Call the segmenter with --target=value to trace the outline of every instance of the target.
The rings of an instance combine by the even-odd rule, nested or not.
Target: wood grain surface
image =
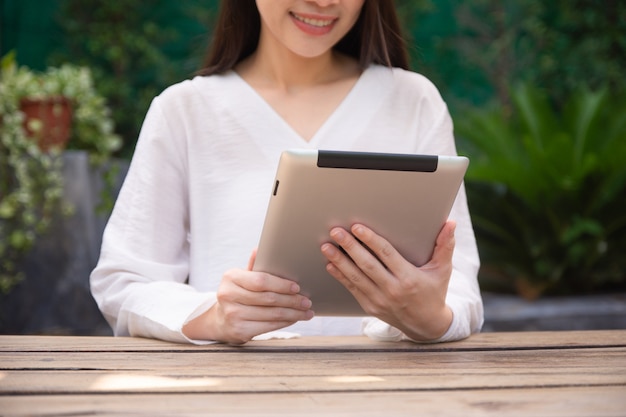
[[[373,341],[364,337],[305,337],[293,339],[260,341],[237,347],[218,344],[202,346],[184,345],[137,338],[26,336],[0,336],[0,416],[129,415],[363,415],[562,416],[626,416],[626,331],[609,331],[490,333],[477,334],[464,341],[440,344],[388,343]]]

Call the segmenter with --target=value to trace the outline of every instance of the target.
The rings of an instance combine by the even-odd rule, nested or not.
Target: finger
[[[237,302],[249,306],[276,308],[283,308],[302,311],[306,311],[312,308],[312,303],[310,299],[300,294],[292,295],[287,295],[270,292],[250,292],[248,291],[241,294],[238,298]]]
[[[249,260],[247,268],[248,271],[252,271],[256,258],[257,252],[257,248],[255,248],[252,252],[250,257]]]
[[[262,310],[257,311],[252,310],[253,317],[248,320],[241,320],[239,317],[232,321],[226,316],[222,328],[226,330],[218,340],[224,341],[235,344],[242,344],[247,342],[258,335],[281,329],[300,321],[295,315],[293,320],[272,320],[260,321],[259,318],[265,315]],[[311,314],[303,317],[302,320],[308,320],[314,316]]]
[[[347,245],[350,249],[352,253],[348,256],[341,252],[337,247],[330,243],[324,243],[321,248],[323,254],[333,267],[342,273],[340,277],[346,278],[339,281],[352,292],[356,289],[362,292],[368,293],[377,290],[377,285],[357,266],[352,258],[353,253],[361,252],[362,256],[374,257],[366,250],[362,246],[360,252],[353,246]],[[356,241],[352,236],[350,239]],[[344,229],[343,233],[348,234]],[[336,278],[336,275],[331,274]]]
[[[245,343],[255,336],[288,326],[298,321],[304,321],[312,319],[314,315],[312,310],[303,311],[281,308],[246,306],[229,303],[219,304],[218,315],[219,328],[223,330],[223,335],[215,340],[221,340],[238,343]]]
[[[355,284],[353,280],[351,280],[342,273],[340,269],[332,263],[328,263],[326,267],[327,272],[333,277],[337,280],[349,291],[359,300],[363,293],[359,289],[359,287]]]
[[[329,263],[326,268],[329,274],[342,284],[353,296],[363,309],[368,315],[377,316],[380,311],[384,310],[385,301],[380,297],[384,297],[385,291],[381,291],[377,286],[373,291],[367,290],[363,291],[364,285],[358,285],[351,279],[342,273],[333,263]]]
[[[228,278],[236,285],[253,292],[273,292],[283,294],[296,294],[300,292],[300,286],[294,281],[278,277],[271,274],[260,272],[240,270],[236,269],[227,272]]]
[[[424,269],[432,269],[446,267],[451,270],[452,261],[455,245],[455,239],[454,235],[456,227],[456,222],[452,220],[448,220],[444,225],[437,238],[435,246],[431,260],[421,268]]]
[[[375,265],[380,266],[380,262],[376,262],[375,256],[358,240],[353,235],[342,228],[338,227],[331,230],[330,235],[333,240],[343,249],[348,256],[344,258],[362,266],[360,264],[372,263],[366,269],[370,270],[374,269]]]
[[[311,300],[299,293],[301,288],[297,283],[270,274],[243,270],[239,269],[234,269],[226,272],[218,291],[218,297],[223,302],[254,306],[282,307],[303,310],[311,309]]]
[[[352,226],[351,230],[355,237],[365,245],[376,255],[379,264],[373,264],[376,266],[380,264],[390,270],[394,275],[399,276],[402,271],[409,263],[400,254],[391,243],[381,236],[377,234],[367,227],[361,224],[356,224]],[[383,271],[375,271],[381,275]]]
[[[300,310],[288,308],[257,306],[246,306],[247,307],[238,312],[236,316],[240,322],[269,323],[290,325],[298,321],[305,321],[309,320],[314,316],[314,312],[311,310]]]
[[[237,277],[231,279],[229,276],[229,279],[225,279],[218,290],[217,297],[221,304],[231,304],[245,306],[276,307],[283,308],[287,308],[305,311],[311,308],[311,303],[310,299],[298,293],[280,293],[272,291],[261,291],[251,290],[246,287],[252,286],[244,280]],[[242,280],[245,283],[241,284]]]
[[[386,282],[389,278],[389,272],[386,267],[369,246],[366,242],[361,241],[359,236],[356,237],[351,233],[346,232],[343,228],[336,228],[331,231],[331,236],[348,254],[357,267],[361,271],[378,285],[386,285]],[[357,228],[363,237],[367,239],[371,242],[373,238],[377,236],[370,230],[359,224]],[[392,249],[391,245],[387,245]],[[350,271],[342,271],[346,273]]]

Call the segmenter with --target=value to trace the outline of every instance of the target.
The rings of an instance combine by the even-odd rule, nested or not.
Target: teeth
[[[328,26],[332,24],[333,20],[328,20],[312,19],[297,15],[298,14],[293,14],[294,17],[299,20],[307,24],[318,27],[324,27]]]

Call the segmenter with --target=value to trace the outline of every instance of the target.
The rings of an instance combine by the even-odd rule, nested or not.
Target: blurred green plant
[[[541,0],[475,0],[471,2],[451,0],[459,29],[457,35],[445,42],[445,46],[459,53],[466,69],[479,68],[502,105],[510,108],[509,86],[515,82],[529,82],[546,89],[551,99],[559,104],[582,83],[595,89],[607,86],[613,90],[626,91],[623,70],[626,66],[626,2],[619,0],[556,0],[548,2]]]
[[[569,97],[562,108],[553,107],[546,93],[526,83],[511,90],[512,108],[510,113],[501,106],[482,110],[466,111],[455,123],[461,150],[473,158],[466,179],[469,201],[483,266],[480,277],[484,290],[517,292],[529,299],[545,294],[578,294],[626,288],[626,158],[626,95],[613,93],[607,89],[596,90],[580,89]]]
[[[92,162],[104,165],[121,144],[120,138],[113,133],[113,123],[104,99],[95,92],[89,68],[66,65],[39,73],[22,66],[18,67],[12,52],[1,59],[0,78],[0,293],[5,293],[22,278],[18,265],[21,258],[34,244],[37,237],[49,229],[50,223],[59,212],[67,213],[70,208],[62,202],[63,189],[62,162],[59,148],[43,152],[35,138],[29,136],[24,125],[26,117],[21,106],[22,99],[42,99],[62,96],[70,100],[73,110],[72,126],[69,147],[88,151]],[[44,129],[43,121],[35,119],[28,121],[28,125]],[[111,189],[105,187],[105,193]]]
[[[151,100],[166,87],[188,77],[196,71],[207,41],[206,26],[214,8],[215,0],[187,0],[183,2],[162,2],[155,0],[129,0],[122,2],[95,0],[61,0],[57,15],[57,21],[65,35],[64,41],[52,55],[51,63],[72,62],[77,65],[87,66],[92,69],[98,92],[108,100],[116,127],[116,133],[122,137],[124,142],[120,155],[129,158],[132,154],[142,122]],[[201,35],[202,49],[196,52],[198,41]]]

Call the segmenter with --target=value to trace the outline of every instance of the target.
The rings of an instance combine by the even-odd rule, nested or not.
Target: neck
[[[252,84],[262,88],[278,89],[288,92],[293,92],[317,85],[331,83],[348,76],[352,76],[357,69],[355,63],[351,63],[352,60],[331,50],[323,55],[312,58],[299,56],[286,49],[264,48],[262,41],[256,52],[237,66],[236,70],[241,76]]]

